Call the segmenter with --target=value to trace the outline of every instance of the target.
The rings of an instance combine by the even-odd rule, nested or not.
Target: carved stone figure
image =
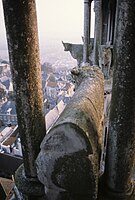
[[[99,65],[103,73],[105,78],[108,78],[110,74],[110,70],[112,58],[112,54],[111,47],[106,45],[100,45],[99,48]]]
[[[103,75],[100,69],[95,67],[84,67],[78,68],[74,68],[71,73],[77,82],[77,88],[75,93],[72,99],[60,116],[52,128],[46,136],[42,142],[41,146],[41,150],[36,161],[38,177],[41,182],[45,187],[45,193],[48,200],[97,200],[97,194],[99,174],[99,167],[100,155],[102,147],[103,120],[104,116],[103,107],[104,84]]]
[[[82,65],[83,61],[83,44],[78,44],[66,43],[62,41],[62,43],[64,47],[64,51],[69,51],[72,57],[77,60],[77,65],[80,67]],[[89,50],[89,55],[90,65],[92,65],[92,56],[93,46],[94,40],[92,37],[90,40],[91,42]]]
[[[83,45],[81,44],[76,44],[68,43],[64,43],[62,40],[62,43],[64,47],[64,51],[69,51],[72,57],[77,60],[77,65],[80,67],[83,60]]]

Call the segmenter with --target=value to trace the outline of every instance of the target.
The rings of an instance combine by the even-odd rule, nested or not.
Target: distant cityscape
[[[76,66],[76,60],[72,58],[69,52],[65,52],[64,49],[62,42],[62,39],[51,39],[51,38],[47,40],[49,41],[44,41],[40,42],[40,56],[41,64],[45,63],[43,62],[48,62],[54,65],[56,68],[61,67],[66,67],[72,68],[70,67]],[[7,45],[5,43],[5,39],[0,45],[0,60],[9,60],[8,53]],[[67,41],[65,42],[69,42],[71,41]],[[80,37],[81,39],[81,36]]]
[[[60,44],[53,45],[46,47],[44,55],[41,51],[41,69],[42,87],[46,124],[47,132],[50,129],[61,113],[70,100],[70,99],[74,93],[74,85],[71,80],[70,69],[76,66],[76,60],[74,60],[68,52],[64,52],[63,48],[62,43]],[[0,144],[1,166],[0,176],[9,177],[13,172],[9,172],[9,170],[5,168],[4,164],[8,158],[8,162],[12,162],[13,170],[15,170],[22,161],[22,156],[21,143],[18,130],[16,109],[15,102],[15,96],[13,88],[12,78],[11,73],[10,66],[6,52],[6,50],[0,50]],[[17,160],[13,163],[13,158]]]

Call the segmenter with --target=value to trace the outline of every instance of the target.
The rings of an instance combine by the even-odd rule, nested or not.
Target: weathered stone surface
[[[103,76],[99,68],[87,67],[81,67],[73,70],[74,75],[79,85],[71,101],[67,106],[64,111],[59,118],[56,123],[44,139],[41,145],[41,150],[38,156],[37,161],[37,166],[38,176],[39,180],[43,183],[45,187],[45,191],[49,200],[62,199],[81,199],[96,199],[97,194],[98,180],[99,160],[101,149],[102,139],[103,117],[103,96],[104,92],[103,81]]]
[[[117,193],[116,191],[116,193],[112,190],[108,189],[106,185],[104,184],[102,178],[103,178],[102,176],[99,182],[99,187],[98,196],[97,200],[134,200],[135,198],[135,191],[133,187],[128,193],[124,194],[126,193]]]
[[[40,188],[44,187],[38,182],[35,164],[35,160],[40,150],[40,144],[42,140],[45,135],[45,127],[44,108],[42,92],[41,79],[41,70],[39,56],[39,49],[37,29],[36,9],[35,0],[19,0],[15,1],[7,0],[3,0],[3,4],[7,37],[9,56],[13,81],[14,90],[16,95],[16,104],[18,123],[18,127],[22,146],[24,167],[25,175],[21,177],[19,173],[17,173],[15,178],[17,182],[19,190],[24,191],[29,200],[32,199],[35,194],[35,190],[37,194],[34,198],[35,200],[42,195]],[[26,189],[26,185],[30,186]]]
[[[119,0],[117,4],[117,20],[116,35],[114,49],[114,75],[113,79],[112,100],[110,114],[110,118],[109,133],[108,142],[107,155],[105,169],[104,181],[110,191],[116,195],[121,199],[132,199],[132,193],[134,184],[132,180],[135,160],[135,66],[135,60],[134,53],[135,41],[134,37],[135,33],[135,25],[134,21],[135,11],[135,1],[131,0]]]
[[[32,195],[35,200],[36,198],[36,197],[40,196],[43,197],[44,195],[44,188],[42,184],[37,180],[39,179],[33,178],[28,178],[25,176],[24,165],[22,165],[17,169],[16,174],[17,172],[16,184],[19,189],[20,189],[21,193],[26,194],[24,195],[29,194],[31,197]],[[35,195],[35,198],[34,197]]]
[[[41,77],[41,71],[39,55],[39,46],[38,39],[37,26],[36,11],[35,0],[22,0],[24,1],[19,0],[17,1],[3,0],[3,4],[7,37],[8,44],[9,56],[11,67],[13,82],[14,89],[16,94],[16,107],[17,111],[18,125],[21,141],[23,153],[24,157],[23,157],[25,169],[26,176],[31,177],[36,177],[35,160],[40,149],[40,144],[45,134],[45,127],[43,98],[42,94]]]
[[[99,55],[98,48],[99,50],[99,45],[101,45],[101,32],[102,28],[101,30],[102,24],[102,0],[94,0],[94,5],[95,17],[96,15],[95,19],[95,23],[94,38],[94,50],[93,57],[94,57],[93,59],[94,63],[93,63],[94,65],[99,66]]]
[[[90,57],[89,52],[90,36],[91,20],[91,1],[89,0],[84,0],[84,38],[83,53],[83,63],[86,64],[84,63],[89,63],[89,55]]]

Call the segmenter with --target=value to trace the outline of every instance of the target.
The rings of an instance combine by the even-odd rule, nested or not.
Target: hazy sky
[[[36,0],[37,9],[38,23],[39,36],[40,40],[41,43],[47,40],[56,39],[60,39],[65,41],[76,42],[81,42],[81,37],[83,34],[83,0]],[[5,44],[5,32],[4,21],[2,5],[2,0],[0,0],[0,47],[4,42]]]

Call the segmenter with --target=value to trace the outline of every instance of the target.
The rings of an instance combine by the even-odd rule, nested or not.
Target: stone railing
[[[97,194],[99,173],[99,167],[101,151],[102,141],[103,124],[104,114],[103,108],[104,100],[104,91],[103,76],[99,68],[93,67],[84,67],[80,68],[76,68],[72,70],[73,76],[77,85],[77,89],[70,102],[66,107],[63,113],[62,113],[57,121],[49,132],[44,138],[41,144],[41,150],[36,161],[37,165],[38,179],[44,184],[46,196],[49,200],[64,199],[78,199],[80,200],[89,199],[93,200],[97,198]]]

